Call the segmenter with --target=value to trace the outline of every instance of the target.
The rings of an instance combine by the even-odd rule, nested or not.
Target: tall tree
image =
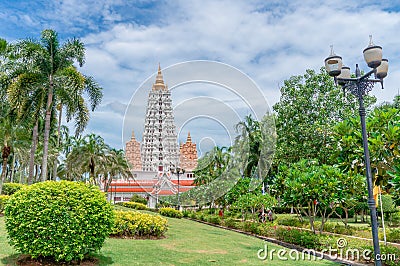
[[[387,172],[392,170],[397,163],[400,157],[400,110],[392,107],[388,105],[377,107],[368,115],[366,124],[369,135],[368,142],[370,153],[371,167],[375,184],[387,185],[390,176]],[[344,170],[356,173],[364,173],[365,169],[363,157],[363,153],[361,131],[359,124],[359,118],[355,116],[338,123],[334,128],[334,132],[332,136],[333,157],[338,165]]]
[[[302,159],[316,159],[322,163],[329,163],[330,156],[332,152],[330,137],[333,127],[336,123],[354,115],[358,109],[356,98],[351,95],[344,96],[341,90],[338,89],[324,69],[317,73],[313,70],[307,70],[305,74],[301,76],[293,76],[289,79],[285,80],[284,84],[281,88],[281,97],[279,102],[272,107],[277,112],[276,127],[278,136],[277,143],[277,152],[275,162],[278,166],[280,162],[285,163],[294,163]],[[369,107],[376,99],[372,97],[366,97],[366,106]]]
[[[56,104],[62,104],[66,106],[67,118],[75,118],[77,132],[81,132],[88,122],[88,109],[83,97],[84,92],[88,94],[92,109],[96,107],[100,101],[102,96],[101,89],[94,81],[92,77],[86,77],[79,73],[73,65],[76,61],[81,67],[84,63],[85,49],[83,44],[80,40],[73,38],[60,45],[57,33],[53,30],[43,30],[40,41],[30,40],[24,40],[17,43],[14,50],[14,58],[18,59],[17,61],[29,66],[29,71],[35,78],[29,93],[20,95],[30,95],[39,97],[45,101],[44,106],[40,106],[39,110],[44,110],[44,127],[43,154],[41,172],[41,177],[43,181],[47,179],[48,172],[47,168],[51,119],[55,114]],[[34,126],[33,135],[37,130],[36,126]],[[32,137],[33,145],[36,138]],[[63,107],[60,105],[60,115]],[[34,100],[30,102],[38,102]]]

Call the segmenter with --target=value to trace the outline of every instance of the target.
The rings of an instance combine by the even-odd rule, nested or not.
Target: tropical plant
[[[341,91],[337,89],[333,81],[326,72],[326,70],[322,68],[318,74],[313,70],[307,70],[305,74],[301,76],[293,76],[289,79],[284,81],[284,85],[280,88],[281,94],[280,101],[273,106],[273,108],[277,114],[276,120],[277,138],[277,153],[274,162],[275,165],[295,163],[302,159],[316,159],[320,162],[325,164],[330,163],[331,155],[334,149],[332,149],[331,134],[336,123],[355,115],[357,110],[357,99],[351,95],[344,97]],[[368,109],[375,100],[375,98],[366,95],[365,102]]]
[[[330,216],[334,213],[335,209],[342,200],[343,194],[341,194],[345,180],[352,177],[359,179],[359,176],[353,176],[344,174],[339,168],[328,165],[320,165],[314,160],[302,160],[297,163],[291,165],[290,167],[286,166],[281,166],[276,180],[278,184],[274,184],[273,189],[277,196],[279,195],[286,206],[293,206],[299,214],[305,215],[309,221],[311,230],[315,231],[316,229],[314,224],[317,214],[321,216],[320,232],[322,232],[324,225],[328,220]],[[358,191],[353,191],[357,195]]]
[[[19,42],[14,46],[13,55],[15,65],[19,67],[13,72],[19,72],[24,75],[28,74],[31,78],[30,91],[27,95],[37,95],[41,100],[37,102],[42,104],[45,98],[46,103],[44,108],[45,122],[43,145],[43,155],[41,173],[43,181],[47,179],[47,167],[49,143],[49,139],[51,127],[51,118],[54,114],[57,101],[71,103],[65,99],[72,99],[75,104],[69,104],[67,108],[67,114],[72,115],[76,114],[77,122],[77,130],[81,131],[88,121],[87,116],[87,109],[82,97],[85,87],[85,81],[81,78],[73,65],[76,61],[81,67],[84,63],[85,49],[83,44],[80,40],[76,39],[67,40],[64,44],[60,44],[57,33],[53,30],[44,30],[41,35],[40,42],[32,40],[23,40]],[[38,112],[43,109],[43,104],[34,109]],[[90,84],[92,80],[86,83]],[[13,95],[17,95],[14,91]],[[66,96],[74,96],[69,98]]]
[[[5,208],[6,226],[11,245],[24,254],[28,254],[35,258],[40,256],[53,258],[57,261],[81,260],[88,254],[99,250],[110,233],[114,223],[114,217],[112,207],[106,200],[103,193],[96,187],[77,182],[62,181],[58,182],[48,181],[28,186],[12,195],[8,201]]]
[[[386,186],[390,177],[389,172],[394,170],[400,157],[400,110],[386,105],[374,109],[369,115],[366,122],[368,135],[368,143],[370,154],[371,165],[374,183],[381,185]],[[336,158],[338,164],[343,170],[355,173],[364,173],[365,169],[364,164],[364,158],[361,131],[359,124],[359,118],[355,116],[347,119],[339,123],[334,127],[334,131],[332,135],[333,151],[332,158]]]

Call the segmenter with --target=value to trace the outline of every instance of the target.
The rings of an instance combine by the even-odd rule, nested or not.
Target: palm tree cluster
[[[101,101],[103,96],[102,89],[92,77],[84,75],[77,69],[85,63],[85,46],[79,39],[73,38],[61,43],[56,32],[52,30],[43,30],[40,40],[26,39],[11,44],[0,38],[0,134],[2,161],[1,167],[0,194],[2,189],[2,184],[7,180],[12,181],[18,178],[20,182],[30,183],[58,178],[79,179],[83,174],[83,161],[82,157],[79,164],[75,163],[76,168],[69,164],[83,154],[90,154],[92,144],[91,140],[95,138],[101,139],[92,135],[83,138],[79,138],[89,121],[89,110],[94,111]],[[73,120],[75,127],[75,137],[70,137],[67,128],[61,124],[63,120],[69,121]],[[94,176],[102,171],[92,163],[88,163],[91,180],[96,181]],[[112,160],[117,160],[121,151],[116,151],[108,147],[108,152],[103,151],[104,157],[118,155]],[[69,173],[64,175],[60,169],[68,169]],[[65,158],[64,162],[60,164],[59,158]],[[112,169],[108,174],[113,174],[116,170]],[[75,141],[72,147],[70,141]],[[105,172],[100,173],[105,176]]]

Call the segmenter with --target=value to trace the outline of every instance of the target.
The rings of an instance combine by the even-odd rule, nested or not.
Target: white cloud
[[[302,74],[309,68],[317,70],[323,65],[323,61],[329,52],[329,45],[334,44],[336,53],[342,55],[345,63],[353,69],[356,62],[366,71],[361,51],[368,45],[368,35],[373,34],[375,43],[384,46],[384,56],[388,58],[390,63],[390,72],[385,82],[385,90],[380,92],[378,88],[371,93],[378,96],[379,101],[390,101],[398,90],[397,81],[400,76],[398,56],[400,17],[398,5],[381,1],[324,1],[322,6],[320,1],[311,0],[277,1],[183,1],[158,2],[110,0],[94,1],[63,0],[50,5],[55,12],[40,13],[39,18],[32,13],[26,14],[25,22],[37,25],[41,17],[48,24],[56,24],[57,28],[72,33],[90,30],[82,39],[87,45],[87,62],[82,71],[96,78],[104,88],[104,105],[110,107],[94,114],[88,130],[109,133],[107,141],[119,147],[121,142],[114,141],[121,136],[122,122],[120,116],[121,110],[112,108],[110,104],[126,105],[135,91],[145,79],[154,73],[160,61],[163,68],[186,60],[208,59],[223,62],[238,68],[250,76],[260,87],[271,105],[279,100],[279,86],[292,75]],[[140,125],[144,124],[137,119],[133,123]],[[20,18],[22,13],[16,13],[16,17]],[[113,126],[106,128],[102,123]],[[93,121],[101,118],[101,122]],[[6,15],[1,13],[0,18]]]

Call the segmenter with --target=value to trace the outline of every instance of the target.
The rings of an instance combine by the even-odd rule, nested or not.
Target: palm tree
[[[194,181],[194,185],[201,185],[211,183],[215,179],[221,176],[221,175],[225,170],[229,163],[231,157],[230,153],[232,149],[225,147],[221,147],[215,146],[212,151],[206,153],[204,157],[199,160],[198,167],[194,171],[196,177]]]
[[[66,166],[67,170],[80,177],[80,178],[84,178],[85,175],[89,174],[89,182],[93,184],[97,184],[97,175],[100,171],[100,169],[104,169],[107,162],[107,155],[109,148],[101,137],[94,134],[91,134],[84,137],[79,141],[78,141],[69,154],[66,160]]]
[[[57,106],[58,116],[57,139],[56,146],[60,147],[61,125],[63,110],[65,107],[67,122],[73,118],[75,121],[75,136],[78,136],[86,127],[89,120],[89,111],[85,102],[84,94],[88,97],[92,112],[100,103],[103,95],[102,93],[102,89],[92,77],[81,75],[74,66],[70,66],[63,71],[63,76],[68,77],[66,81],[69,82],[56,89],[55,101],[58,102]],[[55,161],[53,171],[53,176],[56,176],[57,170],[57,161]]]
[[[243,176],[247,177],[251,177],[256,169],[260,158],[262,141],[262,137],[260,125],[260,122],[252,118],[251,115],[245,116],[245,121],[239,122],[235,127],[239,134],[238,138],[244,138],[248,140],[248,147],[245,148],[248,149],[248,154],[247,165],[243,171]]]
[[[91,104],[92,110],[100,103],[102,95],[101,89],[94,81],[92,77],[86,77],[79,73],[73,65],[76,61],[81,67],[84,63],[84,59],[85,49],[83,43],[77,39],[67,40],[64,44],[60,45],[56,31],[51,30],[43,30],[40,42],[32,40],[24,40],[17,43],[13,51],[13,58],[16,66],[20,66],[20,73],[29,73],[31,78],[32,83],[28,86],[23,86],[29,93],[18,93],[17,89],[13,95],[28,95],[31,100],[21,101],[27,104],[39,103],[32,109],[37,122],[41,114],[44,118],[43,159],[42,157],[41,177],[42,181],[46,181],[48,173],[47,168],[49,145],[49,139],[51,128],[51,120],[56,111],[56,105],[59,104],[59,120],[61,120],[62,111],[64,104],[67,114],[67,119],[74,118],[76,122],[76,132],[82,132],[88,121],[88,110],[82,94],[87,92]],[[34,154],[37,129],[35,122],[33,128],[32,147],[31,154]],[[31,159],[30,169],[32,169],[32,163],[33,159]],[[32,175],[32,171],[30,171],[30,179]],[[58,146],[59,140],[56,143]],[[26,71],[23,70],[24,66]]]
[[[125,152],[121,149],[119,150],[112,148],[108,151],[107,159],[108,159],[104,169],[103,178],[102,182],[104,183],[104,191],[108,191],[109,186],[112,181],[115,177],[127,179],[132,178],[131,167],[125,156]]]
[[[7,103],[2,102],[2,111],[5,112],[1,114],[0,125],[0,141],[2,144],[1,152],[2,154],[2,169],[0,181],[0,195],[2,191],[2,187],[6,177],[8,161],[10,156],[15,148],[19,146],[17,145],[23,146],[23,142],[25,141],[24,134],[26,130],[19,122],[16,118],[15,113],[9,108],[7,113],[7,106],[6,108]]]

